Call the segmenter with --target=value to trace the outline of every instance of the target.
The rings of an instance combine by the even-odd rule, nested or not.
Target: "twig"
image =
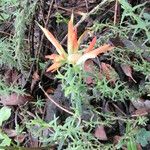
[[[39,82],[39,87],[44,93],[49,100],[59,108],[64,111],[68,113],[69,114],[74,116],[74,113],[61,106],[52,99],[46,92],[40,84]]]
[[[115,6],[114,19],[114,27],[116,24],[117,18],[118,6],[118,0],[116,0]]]
[[[81,18],[77,24],[75,26],[76,28],[84,21],[92,14],[99,10],[108,0],[103,0],[102,2],[95,7],[88,13],[87,13],[81,17]],[[61,42],[62,45],[65,41],[67,37],[67,35],[66,35]]]
[[[88,1],[86,0],[84,0],[85,2],[86,8],[88,13],[89,8],[88,5]]]
[[[0,33],[3,34],[10,36],[14,36],[11,34],[0,30]]]
[[[45,24],[45,28],[47,28],[50,17],[52,7],[54,0],[52,0],[50,5],[47,17],[47,20],[43,23]],[[41,52],[42,45],[44,38],[44,34],[42,34],[41,40],[39,46],[39,48],[37,54],[37,58],[39,58],[40,50]]]
[[[64,10],[62,11],[66,11],[72,13],[72,11],[73,10],[69,9],[59,6],[56,5],[56,4],[52,5],[55,7],[53,8]],[[80,11],[73,11],[75,15],[76,14],[81,16],[85,15],[85,13]]]

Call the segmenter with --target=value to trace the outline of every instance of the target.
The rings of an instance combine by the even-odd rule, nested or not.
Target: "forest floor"
[[[150,2],[146,0],[42,0],[2,0],[0,4],[0,149],[30,149],[32,148],[42,150],[114,150],[119,149],[126,150],[150,150]]]

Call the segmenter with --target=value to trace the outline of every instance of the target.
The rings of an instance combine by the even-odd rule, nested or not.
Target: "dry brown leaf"
[[[37,82],[38,80],[39,82],[40,78],[37,71],[35,71],[32,76],[31,89],[32,92],[35,85]]]
[[[136,109],[140,109],[145,107],[144,102],[144,100],[140,98],[139,98],[136,100],[131,101],[131,102]]]
[[[94,64],[92,60],[87,60],[84,64],[84,70],[88,73],[93,73],[94,69]],[[94,82],[92,77],[90,76],[88,76],[88,78],[87,76],[85,80],[86,84],[92,84]]]
[[[13,139],[17,142],[22,143],[26,137],[28,135],[24,134],[19,134],[21,135],[18,135]]]
[[[150,109],[142,108],[143,109],[139,109],[135,111],[132,115],[132,117],[137,116],[144,116],[148,115],[149,112],[150,114]]]
[[[0,103],[2,103],[4,105],[10,105],[8,106],[15,105],[22,105],[26,102],[32,99],[32,97],[31,96],[23,95],[18,95],[17,93],[13,93],[7,96],[0,96],[0,100],[1,98]]]
[[[18,77],[18,75],[17,71],[13,70],[7,70],[5,73],[5,80],[6,84],[10,84],[15,82],[13,81],[17,81]]]
[[[17,136],[17,134],[16,130],[12,129],[4,128],[3,130],[7,135],[9,137],[13,137]]]
[[[94,136],[100,140],[105,141],[108,139],[105,131],[104,126],[100,125],[95,129],[95,131]]]
[[[150,100],[144,100],[140,98],[139,99],[132,101],[133,106],[137,109],[141,109],[145,108],[146,109],[150,109]]]
[[[101,64],[101,72],[106,78],[108,80],[112,83],[115,84],[116,80],[118,79],[118,75],[114,68],[110,65],[103,62]]]
[[[126,64],[121,64],[121,67],[126,76],[130,77],[135,83],[137,83],[132,76],[132,70],[130,66]]]

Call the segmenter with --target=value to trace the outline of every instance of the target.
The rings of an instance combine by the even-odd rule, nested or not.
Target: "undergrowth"
[[[118,77],[114,85],[103,76],[100,80],[97,67],[93,75],[82,70],[83,66],[78,66],[66,65],[57,72],[56,78],[61,82],[63,91],[68,100],[73,115],[68,117],[60,123],[59,121],[59,117],[55,116],[53,120],[49,122],[46,122],[36,114],[33,119],[24,116],[24,125],[29,132],[41,141],[41,146],[44,147],[56,145],[58,150],[64,149],[69,150],[85,150],[83,149],[92,150],[90,149],[98,150],[102,149],[106,150],[119,149],[126,146],[128,150],[137,150],[137,143],[141,144],[144,148],[148,142],[148,138],[150,137],[150,133],[144,128],[149,120],[147,117],[139,116],[134,117],[121,115],[120,117],[116,115],[115,111],[102,110],[102,104],[107,101],[107,102],[112,104],[129,102],[143,96],[150,97],[150,63],[143,58],[144,53],[150,54],[150,48],[148,47],[150,43],[150,20],[147,14],[144,13],[144,7],[146,3],[132,7],[126,0],[119,0],[123,12],[122,14],[120,23],[115,25],[110,22],[94,22],[91,28],[95,33],[100,32],[105,28],[106,28],[110,31],[101,35],[98,40],[98,45],[108,42],[113,37],[119,38],[128,42],[124,47],[118,46],[115,49],[110,55],[107,60],[110,62],[112,60],[117,64],[128,64],[138,73],[142,73],[142,82],[136,90],[131,88],[126,82],[119,79]],[[3,7],[2,8],[3,12],[0,17],[3,22],[1,25],[5,24],[5,21],[13,18],[14,22],[13,26],[14,32],[9,38],[4,38],[0,39],[0,65],[15,68],[24,73],[24,70],[30,67],[30,57],[27,52],[28,47],[25,40],[27,27],[30,23],[30,19],[34,13],[37,1],[29,5],[27,0],[21,2],[16,0],[8,1],[2,0]],[[94,135],[93,129],[103,124],[108,131],[118,121],[126,125],[126,129],[117,144],[113,144],[112,139],[108,139],[108,142],[104,142],[97,139]],[[4,94],[7,95],[14,92],[21,94],[24,92],[19,86],[7,86],[1,78],[0,85],[0,95]],[[62,21],[66,22],[66,19],[58,13],[56,15],[58,25]],[[85,81],[85,79],[90,76],[93,78],[93,85],[89,86]],[[5,11],[5,7],[10,7],[13,3],[14,13],[8,13]],[[39,100],[34,105],[34,107],[43,107],[43,101]],[[49,134],[45,136],[43,132],[49,130]],[[95,107],[91,104],[94,100]],[[146,50],[143,50],[141,46],[144,46]],[[22,7],[19,9],[16,7]],[[132,57],[134,54],[134,60]]]

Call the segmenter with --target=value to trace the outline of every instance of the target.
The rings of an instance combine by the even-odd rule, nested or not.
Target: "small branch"
[[[43,27],[47,28],[50,17],[51,11],[53,4],[54,0],[52,0],[50,6],[49,7],[48,16],[47,14],[47,19],[48,20],[44,21],[44,25],[46,25]],[[40,40],[39,48],[37,52],[36,56],[39,60],[39,56],[41,51],[44,38],[44,32],[41,37],[41,42]]]
[[[46,92],[40,84],[39,82],[39,87],[44,93],[49,100],[59,108],[64,111],[68,113],[69,114],[74,116],[74,113],[61,106],[52,99]]]
[[[81,18],[77,24],[75,26],[76,28],[84,21],[92,14],[99,10],[108,0],[103,0],[102,2],[92,9],[89,13],[85,13]],[[63,44],[67,38],[67,35],[66,35],[61,42],[61,44]]]
[[[4,34],[10,36],[14,36],[11,34],[0,30],[0,34]]]
[[[116,0],[115,5],[114,20],[114,27],[116,24],[117,18],[118,6],[118,0]]]

